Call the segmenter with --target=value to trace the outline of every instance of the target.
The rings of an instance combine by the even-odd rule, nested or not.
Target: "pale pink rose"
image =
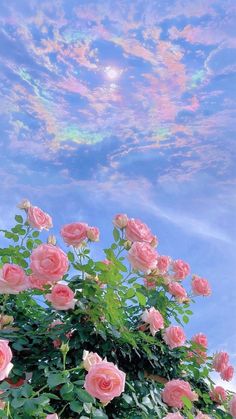
[[[64,324],[61,320],[57,319],[53,321],[49,326],[48,331],[50,332],[51,329],[56,326],[60,325],[64,325]],[[53,340],[53,345],[55,348],[59,348],[61,346],[62,342],[60,339],[57,339]],[[64,335],[66,336],[68,340],[69,339],[72,337],[73,333],[74,332],[69,332]]]
[[[147,225],[138,219],[130,218],[127,223],[125,233],[126,231],[126,239],[131,241],[134,242],[144,242],[151,243],[153,240],[153,235],[151,231]]]
[[[228,364],[229,360],[229,356],[227,352],[225,352],[221,351],[221,352],[215,354],[213,358],[213,362],[212,366],[215,371],[220,372],[221,372],[225,369]]]
[[[191,390],[190,384],[188,382],[178,379],[174,379],[166,383],[164,389],[162,393],[162,398],[164,402],[168,405],[172,407],[180,408],[180,410],[183,406],[182,396],[187,398],[191,401],[196,401],[198,398],[197,394]]]
[[[167,256],[161,255],[163,256],[158,256],[157,261],[157,269],[158,269],[160,274],[165,274],[168,270],[170,263],[171,260],[169,256]]]
[[[77,301],[74,297],[74,293],[67,285],[61,284],[56,284],[52,289],[52,290],[50,294],[46,294],[45,297],[48,301],[50,301],[53,307],[57,310],[63,310],[74,309],[76,301]]]
[[[178,283],[173,281],[169,283],[168,288],[169,293],[176,297],[177,301],[181,303],[186,301],[188,298],[187,292],[186,291],[183,286]]]
[[[0,294],[17,294],[20,292],[29,288],[29,284],[28,279],[23,269],[17,265],[13,264],[5,263],[0,271]]]
[[[34,289],[38,289],[43,290],[44,288],[47,284],[51,284],[50,281],[45,280],[41,278],[39,278],[34,275],[31,275],[28,277],[30,288]]]
[[[149,324],[150,331],[153,336],[155,336],[155,335],[159,330],[164,328],[164,320],[160,312],[153,307],[152,307],[148,310],[146,309],[142,315],[141,317],[142,321],[148,324]]]
[[[119,397],[124,390],[125,384],[125,379],[126,375],[123,371],[119,370],[117,366],[110,362],[104,361],[93,365],[86,376],[84,386],[87,392],[92,396],[98,399],[105,404],[109,403],[114,397]]]
[[[53,245],[47,244],[41,244],[35,249],[33,251],[30,258],[31,262],[30,267],[34,276],[50,283],[56,282],[60,280],[68,270],[69,264],[67,256],[61,249]]]
[[[231,400],[230,402],[229,409],[230,413],[234,419],[236,418],[236,393]]]
[[[177,280],[182,280],[188,276],[190,272],[190,268],[189,264],[180,259],[172,262],[172,268],[174,272],[174,279]]]
[[[196,417],[194,418],[197,419],[211,419],[211,417],[210,416],[199,411]]]
[[[76,223],[67,224],[63,226],[60,232],[62,237],[66,244],[71,245],[75,247],[80,247],[83,242],[83,241],[87,239],[87,232],[88,226],[86,223],[74,222]]]
[[[144,286],[147,288],[152,289],[156,288],[156,281],[148,278],[144,278],[143,280],[144,282]]]
[[[108,260],[109,259],[104,259],[102,262],[103,264],[108,265],[112,264],[112,261]]]
[[[96,227],[88,227],[87,230],[87,237],[89,240],[94,242],[99,241],[100,232],[98,228]]]
[[[192,290],[194,294],[194,295],[203,296],[209,296],[211,293],[211,288],[209,282],[205,279],[198,276],[194,275],[192,279]]]
[[[46,230],[50,229],[53,225],[52,222],[52,218],[46,213],[39,208],[35,206],[30,206],[28,209],[27,216],[27,220],[30,226],[37,229],[41,231],[41,230],[46,229]]]
[[[9,346],[8,347],[9,341],[7,340],[2,340],[1,338],[0,343],[0,381],[1,381],[8,377],[8,376],[10,372],[13,367],[13,364],[11,363],[12,357],[12,352]]]
[[[234,373],[234,367],[230,365],[229,365],[225,367],[223,371],[221,371],[220,375],[223,380],[227,381],[231,381],[233,377]]]
[[[216,386],[210,391],[210,395],[209,393],[211,399],[218,404],[222,404],[227,398],[227,394],[224,388],[220,386]]]
[[[28,199],[24,199],[16,206],[19,208],[27,211],[30,207],[31,205],[30,201]]]
[[[131,264],[133,269],[136,269],[141,271],[145,273],[149,273],[150,271],[156,267],[156,263],[158,254],[154,248],[152,248],[150,244],[146,243],[135,242],[132,246],[128,253],[128,258]]]
[[[50,414],[46,416],[46,419],[59,419],[58,415],[55,413],[54,414]]]
[[[84,350],[83,353],[83,364],[84,368],[88,371],[90,370],[92,366],[100,362],[102,362],[102,358],[96,353],[91,352]]]
[[[207,336],[202,333],[197,333],[199,334],[194,335],[191,340],[192,342],[196,343],[196,344],[201,346],[206,349],[208,346]]]
[[[185,344],[186,338],[184,331],[181,326],[170,326],[164,331],[163,335],[163,338],[165,342],[169,347],[171,349],[172,349],[183,346]]]
[[[114,217],[113,221],[113,225],[117,228],[118,228],[122,229],[126,227],[128,222],[128,216],[125,214],[118,214]]]
[[[182,418],[184,419],[184,417],[178,412],[174,413],[169,413],[162,419],[182,419]]]

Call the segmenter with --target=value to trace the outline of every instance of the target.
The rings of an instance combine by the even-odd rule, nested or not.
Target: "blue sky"
[[[58,234],[61,224],[73,221],[83,221],[99,226],[102,232],[101,243],[94,246],[96,256],[101,258],[101,248],[111,239],[111,219],[116,212],[126,212],[131,217],[139,217],[151,227],[160,240],[159,253],[185,259],[190,263],[193,272],[209,279],[214,290],[210,299],[199,299],[195,306],[195,316],[187,329],[188,335],[202,331],[208,335],[210,350],[226,349],[231,353],[232,361],[236,367],[236,334],[234,316],[236,311],[235,246],[236,177],[235,158],[236,39],[235,20],[236,8],[234,0],[162,0],[110,1],[22,0],[2,1],[0,5],[0,173],[1,180],[0,199],[0,219],[2,225],[10,225],[13,219],[16,204],[25,197],[51,214],[54,219],[54,233]]]

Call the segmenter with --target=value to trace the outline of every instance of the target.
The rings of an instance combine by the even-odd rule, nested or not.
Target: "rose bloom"
[[[222,371],[221,371],[220,375],[223,380],[226,381],[231,381],[233,377],[234,373],[234,367],[229,365]]]
[[[150,331],[153,336],[155,336],[155,335],[159,330],[164,328],[164,320],[160,312],[153,307],[152,307],[148,310],[146,309],[142,315],[141,317],[142,321],[148,324],[149,324]]]
[[[0,271],[0,294],[17,294],[22,291],[27,289],[29,286],[28,280],[23,269],[17,265],[13,264],[5,263]]]
[[[184,419],[184,417],[178,412],[174,413],[169,413],[162,419],[182,419],[182,418]]]
[[[125,228],[128,222],[128,216],[125,214],[118,214],[114,217],[113,221],[113,225],[117,228],[118,228],[122,229]]]
[[[196,417],[194,418],[197,419],[211,419],[211,417],[210,416],[199,411]]]
[[[87,239],[87,232],[88,226],[86,223],[74,222],[76,223],[67,224],[63,226],[60,232],[62,237],[66,244],[71,245],[75,247],[80,247],[83,242],[83,241]]]
[[[206,349],[208,347],[208,343],[206,335],[202,334],[204,333],[199,333],[195,335],[194,335],[191,340],[192,342],[196,343],[196,344],[201,346]]]
[[[166,383],[164,389],[162,393],[162,398],[165,403],[170,406],[173,407],[181,409],[183,407],[183,403],[182,398],[183,396],[187,398],[191,401],[195,401],[199,398],[198,397],[196,393],[192,391],[189,383],[183,380],[178,379],[174,379]]]
[[[50,333],[50,330],[56,326],[60,325],[64,325],[64,324],[61,320],[57,319],[53,321],[49,326],[48,330]],[[61,346],[62,342],[60,339],[55,339],[54,341],[53,339],[53,344],[54,348],[59,348]],[[69,339],[72,337],[73,333],[74,332],[69,332],[65,334],[66,338]]]
[[[236,393],[231,400],[230,402],[229,409],[230,413],[234,419],[235,417],[236,419]]]
[[[50,283],[56,282],[60,280],[64,275],[67,271],[69,265],[67,255],[59,248],[53,245],[47,244],[41,244],[35,249],[33,251],[30,257],[31,262],[30,267],[34,276]]]
[[[178,281],[181,280],[182,280],[188,276],[190,272],[190,268],[189,264],[180,259],[172,262],[172,268],[174,272],[174,279]]]
[[[159,242],[156,236],[153,236],[152,241],[150,243],[151,246],[155,248],[156,248]]]
[[[74,293],[67,285],[61,284],[56,284],[52,289],[52,290],[50,294],[46,294],[45,297],[48,301],[50,301],[53,307],[57,310],[63,310],[74,309],[76,301],[77,301],[74,297]]]
[[[92,366],[100,362],[102,362],[102,358],[96,353],[91,352],[84,350],[83,353],[83,364],[84,368],[88,371],[90,370]]]
[[[183,346],[185,344],[186,338],[184,331],[181,326],[168,326],[170,327],[166,328],[163,334],[163,338],[165,342],[169,347],[171,349],[172,349]]]
[[[11,363],[12,357],[12,352],[9,346],[8,345],[9,341],[7,340],[2,340],[1,338],[0,343],[0,380],[3,380],[8,377],[9,374],[12,368],[13,368],[13,364]]]
[[[128,258],[131,264],[133,269],[136,269],[146,273],[148,273],[153,269],[156,267],[156,263],[158,254],[154,248],[152,248],[150,244],[146,243],[135,242],[131,247],[131,248],[128,253]]]
[[[58,415],[55,413],[54,414],[50,414],[46,416],[46,419],[59,419]]]
[[[125,233],[126,231],[126,239],[131,241],[134,242],[144,242],[151,243],[153,240],[153,235],[151,231],[147,225],[138,219],[130,218],[127,223]]]
[[[31,206],[28,208],[27,217],[27,221],[31,227],[35,228],[41,231],[41,230],[46,229],[46,230],[50,229],[53,225],[52,223],[52,219],[48,214],[44,212],[39,208],[35,206]]]
[[[163,256],[158,256],[157,261],[157,266],[156,266],[159,271],[160,274],[162,274],[166,273],[169,267],[170,263],[170,258],[171,257],[162,255]]]
[[[217,386],[213,388],[209,395],[210,395],[211,400],[217,403],[218,404],[222,404],[227,398],[227,394],[224,388],[220,386]]]
[[[220,372],[221,372],[225,369],[228,364],[229,360],[229,356],[227,352],[225,352],[221,351],[221,352],[215,354],[215,355],[213,358],[213,362],[212,366],[215,371]]]
[[[103,259],[105,260],[101,261],[103,264],[108,265],[112,264],[112,261],[111,261],[107,259]]]
[[[87,237],[89,240],[94,242],[99,241],[100,232],[98,228],[96,227],[88,227],[87,230]]]
[[[144,282],[144,286],[147,288],[152,289],[156,288],[156,281],[148,278],[144,278],[143,280]]]
[[[120,396],[123,391],[125,386],[125,379],[126,375],[123,371],[119,370],[117,366],[110,362],[103,361],[93,365],[86,376],[84,386],[87,392],[92,396],[98,399],[105,404],[109,403],[114,397]]]
[[[205,279],[198,276],[194,275],[192,279],[192,290],[195,295],[202,296],[209,296],[211,293],[211,288],[209,282]]]
[[[188,298],[187,292],[186,291],[183,286],[178,283],[173,281],[169,283],[168,288],[169,293],[176,297],[177,301],[181,303],[187,300]]]

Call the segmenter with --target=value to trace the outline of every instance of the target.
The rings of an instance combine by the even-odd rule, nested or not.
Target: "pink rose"
[[[55,413],[54,414],[50,414],[46,416],[46,419],[59,419],[58,415]]]
[[[166,328],[163,334],[163,338],[165,342],[169,347],[171,349],[172,349],[183,346],[185,344],[186,338],[184,331],[180,326],[168,326],[170,327]]]
[[[28,209],[27,216],[27,220],[30,226],[39,230],[46,229],[46,230],[50,229],[53,225],[52,224],[52,219],[48,214],[44,212],[39,208],[35,206],[30,206]]]
[[[118,397],[124,391],[125,383],[125,374],[123,371],[119,370],[117,366],[110,362],[102,361],[102,362],[94,364],[90,369],[85,379],[85,384],[84,386],[87,392],[92,396],[98,399],[105,404],[109,403],[114,397]]]
[[[114,217],[113,221],[113,225],[117,228],[118,228],[122,229],[125,228],[128,222],[128,216],[125,214],[118,214]]]
[[[197,419],[211,419],[211,417],[210,416],[199,411],[196,417],[194,418]]]
[[[108,265],[112,264],[112,261],[108,260],[109,259],[104,259],[102,262],[103,264]]]
[[[180,419],[185,418],[178,412],[174,413],[169,413],[162,419]]]
[[[74,297],[74,293],[67,285],[61,284],[56,284],[52,289],[52,290],[50,294],[46,294],[45,297],[48,301],[50,301],[53,307],[57,310],[63,310],[74,309],[76,301],[77,301]]]
[[[229,360],[229,356],[227,352],[225,352],[221,351],[221,352],[215,354],[215,355],[213,358],[213,362],[212,366],[215,371],[220,372],[221,372],[225,369],[228,364]]]
[[[64,324],[61,320],[57,319],[55,320],[50,324],[48,329],[49,331],[56,326],[60,325],[64,325]],[[54,341],[53,339],[53,344],[54,348],[59,348],[61,346],[62,342],[60,339],[55,339]],[[68,340],[69,339],[72,337],[73,333],[74,332],[69,332],[64,335],[66,336]],[[60,330],[59,331],[60,333]]]
[[[192,279],[192,290],[195,295],[202,296],[209,296],[211,293],[211,288],[207,280],[198,276],[194,275]]]
[[[96,227],[88,227],[87,230],[87,237],[89,240],[94,242],[99,241],[100,232],[98,228]]]
[[[174,379],[166,383],[164,389],[162,393],[162,398],[164,402],[168,405],[172,407],[180,408],[180,410],[183,406],[182,396],[187,398],[191,401],[196,401],[198,398],[197,394],[191,390],[190,384],[188,382],[178,379]]]
[[[151,231],[146,224],[141,221],[137,219],[132,218],[128,220],[126,227],[126,239],[131,241],[134,242],[144,242],[151,243],[153,240],[153,235]]]
[[[226,366],[220,374],[221,378],[226,381],[231,381],[233,377],[234,373],[234,367],[229,365],[227,366]]]
[[[33,275],[41,279],[50,283],[56,282],[60,280],[64,275],[67,271],[69,265],[67,255],[59,248],[55,246],[48,244],[41,244],[35,249],[33,251],[30,258],[31,262],[30,265]]]
[[[151,289],[156,288],[156,281],[148,278],[144,278],[143,280],[144,282],[144,286],[147,288]]]
[[[190,268],[189,264],[180,259],[172,262],[172,268],[174,272],[174,279],[177,280],[182,280],[188,276],[190,272]]]
[[[196,343],[196,344],[201,346],[206,349],[208,347],[208,343],[206,335],[202,334],[204,333],[199,333],[195,335],[194,335],[191,340],[192,342]]]
[[[179,303],[181,303],[187,300],[188,298],[187,292],[186,291],[182,285],[181,285],[177,282],[170,282],[168,286],[168,290],[170,294],[171,294],[176,298]]]
[[[1,381],[8,377],[8,376],[10,372],[13,367],[13,365],[10,361],[12,360],[12,352],[9,346],[8,345],[9,341],[0,339],[0,379]]]
[[[166,273],[168,269],[170,264],[170,260],[171,260],[169,256],[165,256],[161,255],[163,256],[158,256],[157,260],[157,264],[156,268],[159,270],[160,274],[164,274]]]
[[[148,324],[149,324],[150,331],[153,336],[155,336],[155,335],[159,330],[164,328],[164,320],[160,312],[153,307],[152,307],[148,310],[146,309],[142,315],[141,317],[142,321]]]
[[[150,243],[151,246],[155,248],[156,248],[159,242],[156,236],[154,236],[153,235],[152,240]]]
[[[17,265],[13,264],[5,263],[0,271],[0,294],[17,294],[22,291],[27,289],[29,286],[28,280],[23,269]]]
[[[150,244],[146,243],[135,242],[131,247],[131,248],[128,253],[128,258],[131,264],[133,269],[136,269],[146,273],[150,272],[150,271],[156,267],[157,256],[158,256],[157,252],[152,248]]]
[[[231,398],[229,409],[230,413],[234,419],[235,417],[236,419],[236,394],[235,394],[232,399]]]
[[[227,398],[227,394],[224,388],[220,386],[215,386],[210,393],[210,398],[215,402],[218,404],[222,404]]]
[[[39,278],[34,275],[31,275],[28,277],[30,288],[34,289],[38,289],[43,290],[45,286],[45,285],[50,284],[50,282],[41,278]]]
[[[87,233],[88,225],[84,223],[76,222],[75,223],[67,224],[63,226],[60,232],[62,237],[66,244],[71,245],[75,247],[79,247],[82,243],[83,241],[87,239]]]
[[[91,352],[84,350],[83,353],[83,364],[84,368],[88,371],[90,370],[92,366],[98,363],[102,362],[102,358],[96,353]]]

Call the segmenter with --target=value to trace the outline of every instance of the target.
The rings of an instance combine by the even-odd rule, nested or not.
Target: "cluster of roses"
[[[159,255],[155,248],[159,242],[147,225],[136,219],[130,219],[124,214],[118,214],[113,221],[115,227],[121,229],[125,236],[125,245],[128,250],[128,258],[133,269],[142,272],[145,277],[144,284],[148,287],[155,287],[159,279],[163,280],[163,284],[179,303],[185,302],[189,300],[187,293],[180,283],[184,279],[190,274],[190,266],[182,260],[173,260],[168,256]],[[30,267],[32,274],[27,276],[22,268],[13,264],[5,263],[0,271],[0,294],[16,294],[29,288],[36,288],[43,289],[46,284],[51,286],[51,292],[45,295],[46,300],[50,302],[53,308],[57,310],[63,310],[74,309],[76,302],[75,295],[68,285],[59,282],[66,273],[69,267],[69,263],[67,255],[55,245],[55,241],[51,238],[49,243],[40,245],[32,251],[30,258]],[[125,373],[121,371],[112,363],[101,359],[99,355],[85,351],[83,358],[84,366],[88,373],[85,379],[85,388],[89,394],[97,398],[104,404],[109,403],[114,397],[118,397],[124,390],[125,382]],[[153,307],[145,310],[141,317],[143,323],[139,328],[145,331],[148,327],[152,335],[163,329],[163,341],[172,349],[185,345],[186,337],[183,329],[179,326],[170,325],[166,329],[164,320],[160,312]],[[86,240],[95,241],[99,240],[99,231],[97,227],[91,227],[84,223],[79,223],[66,224],[61,230],[61,236],[67,245],[72,245],[75,249],[83,245]],[[179,409],[183,407],[183,395],[192,401],[197,400],[197,394],[191,390],[190,384],[184,380],[176,379],[166,383],[162,394],[163,401],[172,408]],[[25,200],[19,206],[26,211],[28,225],[39,230],[48,229],[52,226],[51,217]],[[13,366],[12,362],[12,353],[7,341],[0,340],[0,380],[6,379]],[[229,355],[224,352],[220,352],[213,358],[213,368],[220,373],[223,379],[229,381],[233,376],[233,367],[229,365]],[[189,350],[189,357],[198,356],[199,363],[204,362],[207,356],[207,337],[200,332],[191,339],[194,349]],[[194,295],[208,296],[211,292],[210,286],[207,280],[194,275],[192,279],[192,288]],[[227,395],[224,389],[218,386],[213,389],[211,393],[212,400],[219,404],[226,400]],[[233,417],[236,417],[236,395],[230,402],[230,411]],[[181,414],[177,412],[168,414],[165,418],[182,418]],[[199,412],[196,419],[205,419],[209,417]],[[57,414],[47,415],[47,419],[54,419],[58,418]],[[50,328],[62,323],[59,321],[54,321]],[[54,346],[59,347],[61,342],[55,339]],[[65,336],[70,339],[72,331]],[[110,263],[107,259],[104,263]]]

